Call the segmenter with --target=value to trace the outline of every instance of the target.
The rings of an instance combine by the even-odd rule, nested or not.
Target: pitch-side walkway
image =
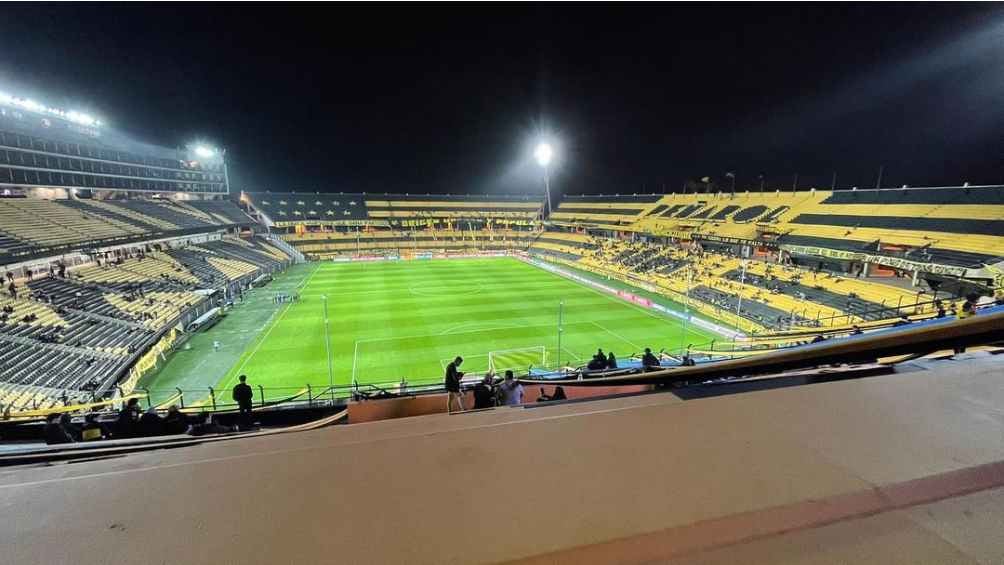
[[[931,370],[686,401],[660,394],[532,409],[507,409],[451,416],[440,415],[337,427],[303,433],[132,455],[117,459],[11,470],[0,475],[0,502],[8,517],[0,523],[0,543],[4,563],[481,563],[520,560],[535,563],[974,563],[1000,563],[1004,558],[1004,464],[1004,360],[989,357],[934,363]]]
[[[253,289],[246,293],[243,302],[237,302],[225,318],[208,330],[192,335],[182,348],[170,355],[164,367],[155,374],[141,382],[141,386],[162,391],[162,396],[169,397],[176,386],[186,391],[186,402],[190,403],[202,399],[198,392],[205,391],[208,397],[207,387],[214,386],[240,362],[242,357],[288,304],[277,304],[272,300],[276,294],[293,292],[317,268],[318,264],[298,264],[292,266],[265,287]],[[220,342],[219,350],[214,350],[213,342]],[[154,394],[154,402],[161,399]]]

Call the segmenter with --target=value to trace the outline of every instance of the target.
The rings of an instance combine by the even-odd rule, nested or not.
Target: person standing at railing
[[[455,399],[460,411],[464,411],[463,395],[461,388],[461,380],[464,374],[458,370],[459,366],[464,362],[461,356],[457,356],[454,360],[447,365],[444,382],[444,386],[448,395],[448,406],[447,404],[448,413],[452,413],[453,406]]]
[[[253,392],[250,386],[245,383],[247,379],[246,375],[240,375],[238,384],[234,387],[232,394],[233,400],[238,404],[240,419],[240,427],[243,429],[250,427],[252,420],[252,408]]]

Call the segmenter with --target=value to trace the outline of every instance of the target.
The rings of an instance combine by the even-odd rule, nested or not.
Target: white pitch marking
[[[621,340],[635,348],[639,350],[644,349],[636,344],[625,338],[619,334],[609,329],[597,322],[593,321],[591,323]]]

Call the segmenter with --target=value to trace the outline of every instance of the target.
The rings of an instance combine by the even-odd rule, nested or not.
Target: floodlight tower
[[[548,215],[552,210],[552,205],[549,184],[549,166],[552,160],[554,152],[552,146],[546,142],[540,142],[537,146],[534,152],[534,156],[537,162],[544,170],[544,178],[546,198],[547,199]]]

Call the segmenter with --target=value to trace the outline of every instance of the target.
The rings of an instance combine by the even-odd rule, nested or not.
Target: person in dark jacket
[[[606,369],[617,369],[617,361],[615,356],[613,352],[609,352],[606,362]]]
[[[69,413],[63,413],[60,417],[59,422],[61,426],[70,436],[75,442],[81,440],[81,435],[79,426],[73,424]]]
[[[253,392],[250,386],[245,383],[247,379],[246,375],[240,375],[238,384],[234,387],[232,394],[233,400],[238,404],[240,416],[240,428],[245,429],[251,425],[252,413]]]
[[[139,427],[140,435],[145,437],[150,436],[157,436],[163,434],[163,420],[158,414],[155,407],[151,407],[144,413],[143,413],[139,421]]]
[[[660,367],[660,363],[658,359],[652,352],[650,348],[645,348],[644,353],[642,357],[642,365],[645,370],[649,370]]]
[[[126,438],[135,436],[138,430],[137,429],[140,413],[139,398],[130,398],[125,406],[120,411],[116,422],[115,433],[115,438]]]
[[[463,394],[461,391],[461,380],[464,374],[458,370],[459,366],[464,362],[461,356],[457,356],[452,362],[448,364],[444,380],[444,387],[448,395],[448,413],[452,413],[452,408],[455,400],[461,412],[465,409],[463,401]]]
[[[49,414],[46,420],[47,422],[44,429],[45,438],[48,445],[62,444],[75,442],[70,433],[61,425],[59,414]]]
[[[493,374],[489,372],[482,381],[475,385],[473,391],[475,403],[474,409],[480,409],[491,408],[495,406],[495,395]]]
[[[173,405],[169,407],[166,417],[165,416],[164,422],[165,434],[184,434],[188,429],[189,425],[186,416],[179,409],[177,405]]]
[[[587,365],[587,369],[592,370],[602,370],[606,368],[607,361],[606,356],[603,352],[602,349],[598,349],[597,353],[593,357]]]

